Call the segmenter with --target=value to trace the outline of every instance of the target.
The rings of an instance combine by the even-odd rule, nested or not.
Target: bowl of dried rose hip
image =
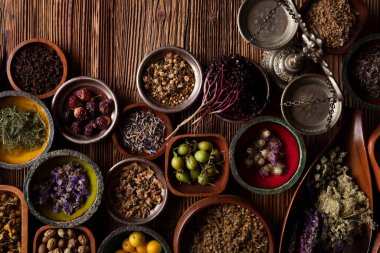
[[[80,144],[88,144],[97,142],[103,139],[111,132],[115,125],[118,117],[118,105],[115,95],[107,85],[101,81],[90,77],[81,76],[76,78],[71,79],[62,85],[53,98],[52,103],[52,113],[57,126],[64,137],[70,141]]]
[[[268,116],[261,116],[246,123],[237,133],[231,142],[230,149],[230,159],[232,175],[241,186],[252,192],[262,194],[276,194],[288,189],[296,183],[303,171],[306,159],[306,151],[304,143],[301,136],[285,122],[279,118]]]
[[[81,224],[89,219],[96,211],[100,204],[104,187],[102,175],[96,163],[82,153],[73,150],[63,149],[50,152],[45,155],[33,166],[27,175],[24,186],[24,195],[30,211],[35,217],[45,224],[60,228],[76,226]]]
[[[173,46],[166,46],[154,50],[145,56],[138,68],[136,80],[139,94],[146,104],[155,110],[167,113],[174,113],[182,111],[190,107],[195,101],[200,93],[203,81],[203,73],[200,65],[197,59],[190,53],[184,49]]]
[[[107,211],[116,221],[126,224],[144,224],[156,218],[163,210],[167,202],[168,192],[165,180],[164,174],[160,168],[154,163],[144,159],[138,158],[128,158],[114,165],[107,174],[105,195]]]
[[[10,83],[15,90],[21,90],[32,94],[41,99],[53,96],[59,87],[66,81],[67,75],[67,61],[65,56],[61,49],[57,45],[50,41],[45,39],[30,39],[19,44],[15,47],[9,56],[7,63],[7,75]]]

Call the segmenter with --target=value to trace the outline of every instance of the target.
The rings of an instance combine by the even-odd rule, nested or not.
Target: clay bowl
[[[230,195],[219,195],[206,198],[196,202],[192,205],[183,213],[178,222],[174,232],[173,245],[174,253],[178,253],[183,252],[184,244],[188,236],[193,234],[193,231],[190,231],[189,226],[194,220],[199,212],[209,207],[218,205],[227,204],[231,204],[238,205],[249,210],[257,216],[265,227],[268,235],[269,241],[269,246],[268,253],[275,253],[275,244],[272,230],[264,218],[254,207],[251,203],[244,199],[238,196]]]
[[[150,108],[144,103],[138,103],[127,106],[123,109],[120,117],[121,119],[115,129],[112,135],[113,144],[117,148],[120,153],[129,158],[135,157],[149,160],[153,160],[161,156],[165,152],[166,146],[167,141],[164,141],[163,145],[153,154],[149,154],[145,152],[139,153],[131,153],[125,145],[123,144],[121,132],[121,126],[124,124],[123,119],[126,119],[128,114],[138,111],[152,111],[157,117],[161,119],[165,126],[165,137],[169,135],[173,131],[171,123],[169,117],[164,113],[156,111]]]
[[[43,237],[44,232],[49,229],[53,229],[56,227],[54,227],[46,225],[41,227],[36,231],[36,232],[34,236],[33,247],[33,253],[38,253],[38,247]],[[82,226],[73,227],[73,229],[80,231],[82,234],[86,235],[89,241],[90,253],[96,253],[95,239],[91,231],[87,228],[83,226]]]
[[[263,194],[276,194],[284,191],[292,187],[297,181],[301,175],[305,165],[306,159],[306,149],[302,137],[284,121],[278,118],[269,116],[263,116],[252,120],[247,123],[237,132],[232,141],[230,147],[230,160],[232,173],[236,181],[244,188],[254,193]],[[282,142],[284,148],[285,156],[284,164],[286,165],[288,172],[282,175],[271,175],[263,178],[259,173],[258,168],[247,167],[244,163],[246,156],[246,149],[253,145],[254,141],[260,137],[260,130],[267,129]]]
[[[110,233],[103,241],[99,247],[97,253],[114,253],[117,249],[121,249],[122,241],[127,238],[132,232],[137,231],[143,232],[147,240],[157,240],[162,246],[162,253],[170,253],[172,252],[169,246],[163,237],[152,229],[142,226],[124,226]]]
[[[150,222],[158,216],[164,209],[167,203],[168,199],[168,190],[166,184],[164,175],[161,169],[157,165],[150,161],[140,158],[128,158],[117,163],[108,171],[105,186],[106,184],[105,193],[105,198],[107,210],[111,217],[117,221],[121,223],[132,225],[138,225]],[[138,219],[136,218],[126,218],[121,215],[117,210],[114,204],[113,195],[114,195],[113,190],[116,186],[116,182],[119,178],[119,174],[124,167],[135,162],[145,167],[148,166],[154,171],[157,178],[162,182],[163,188],[161,195],[163,201],[153,209],[149,215],[145,218]]]
[[[337,146],[341,146],[342,150],[349,152],[345,160],[350,169],[350,175],[352,175],[359,187],[369,199],[371,210],[373,207],[373,200],[371,179],[364,138],[362,124],[362,111],[358,110],[347,110],[342,123],[342,127],[333,140],[321,153],[312,164],[298,186],[293,196],[286,214],[281,235],[280,248],[279,253],[287,252],[294,227],[298,220],[304,216],[305,210],[303,207],[310,197],[310,191],[308,191],[307,186],[309,178],[312,177],[316,164],[320,162],[321,157]],[[361,238],[356,240],[353,244],[344,250],[344,252],[367,252],[369,248],[371,239],[372,232],[371,228],[367,226],[363,231]]]
[[[158,48],[152,51],[146,55],[141,62],[138,67],[136,78],[137,87],[139,95],[147,105],[157,111],[168,113],[175,113],[180,112],[188,108],[195,102],[201,91],[203,83],[203,74],[201,66],[197,59],[189,52],[185,49],[174,46],[163,46],[165,47]],[[143,78],[144,73],[147,67],[159,59],[164,57],[169,52],[177,53],[180,57],[192,67],[195,77],[195,81],[194,88],[187,100],[178,105],[174,106],[166,105],[161,103],[157,101],[148,94],[144,87]]]
[[[349,50],[343,59],[342,72],[344,83],[349,95],[355,99],[359,104],[367,108],[376,110],[380,110],[380,98],[372,98],[363,92],[357,84],[359,82],[355,76],[353,69],[353,65],[354,65],[358,55],[361,51],[366,50],[372,47],[376,46],[380,46],[380,33],[367,36],[357,41]]]
[[[73,150],[63,149],[50,152],[40,158],[38,162],[31,168],[26,177],[23,192],[30,211],[35,217],[43,223],[52,226],[62,228],[77,226],[91,218],[98,208],[100,204],[104,187],[102,175],[97,164],[88,157],[81,153]],[[34,187],[38,183],[49,180],[51,170],[58,166],[61,166],[70,162],[77,162],[85,169],[90,185],[90,195],[81,207],[74,212],[73,214],[69,215],[63,212],[54,213],[52,209],[52,203],[50,200],[42,206],[37,205],[36,194]]]
[[[21,90],[17,83],[15,83],[15,82],[12,75],[12,62],[15,56],[19,51],[19,50],[28,45],[32,43],[38,43],[42,44],[47,47],[53,49],[59,57],[62,63],[63,68],[62,79],[54,89],[42,94],[32,94],[34,95],[38,98],[40,99],[44,99],[50,97],[54,95],[58,89],[66,80],[68,72],[68,67],[66,58],[63,52],[57,45],[50,41],[45,39],[38,39],[34,38],[29,40],[24,41],[16,46],[11,53],[8,58],[7,64],[6,69],[7,67],[7,75],[10,83],[12,87],[16,90]]]
[[[7,185],[0,185],[0,193],[7,193],[7,194],[11,193],[15,195],[20,199],[21,217],[21,246],[22,252],[27,252],[28,248],[28,207],[25,201],[23,193],[17,188],[13,186]]]
[[[340,47],[336,48],[331,48],[327,47],[327,52],[331,54],[336,54],[340,55],[346,53],[348,49],[349,50],[351,46],[355,41],[356,40],[363,29],[367,20],[368,16],[368,12],[367,8],[365,4],[362,0],[350,0],[350,5],[355,9],[357,17],[357,21],[356,28],[347,43]],[[304,18],[304,21],[306,21],[306,15],[309,10],[314,2],[316,2],[316,0],[306,0],[303,4],[300,10],[300,12]]]
[[[119,111],[117,98],[111,89],[105,83],[100,80],[94,78],[83,76],[73,78],[64,83],[58,90],[53,98],[51,106],[52,113],[56,124],[59,130],[66,139],[72,142],[79,144],[89,144],[98,142],[102,140],[108,136],[112,131],[115,126],[118,119]],[[102,130],[96,134],[90,137],[73,133],[64,123],[62,117],[65,107],[65,103],[68,97],[76,90],[83,87],[86,87],[95,94],[99,94],[102,99],[105,98],[112,99],[114,102],[114,109],[110,116],[112,122],[107,129]]]
[[[206,197],[220,194],[226,187],[228,181],[229,173],[229,155],[228,144],[225,138],[218,134],[187,134],[183,135],[179,135],[172,138],[168,143],[166,148],[165,159],[165,176],[168,187],[171,192],[175,195],[183,197]],[[199,142],[204,140],[212,142],[225,157],[225,161],[223,167],[220,172],[212,183],[207,185],[201,185],[194,181],[192,184],[185,184],[181,183],[175,178],[174,171],[170,164],[171,160],[173,156],[172,149],[180,145],[183,141],[188,140],[190,141],[194,139]]]
[[[10,91],[0,92],[0,108],[17,106],[15,107],[27,110],[37,111],[47,126],[47,137],[45,141],[40,148],[31,151],[23,150],[17,150],[10,152],[4,147],[0,143],[0,167],[7,169],[19,169],[27,167],[32,165],[37,162],[39,157],[47,153],[49,150],[52,144],[54,136],[54,125],[52,117],[49,110],[41,100],[30,94],[22,91]]]
[[[374,238],[374,241],[372,247],[371,253],[376,253],[380,252],[380,232],[377,232]]]
[[[378,140],[380,136],[380,124],[373,132],[369,138],[367,148],[368,146],[368,153],[370,161],[372,166],[373,174],[374,174],[377,188],[377,190],[380,194],[380,167],[378,163],[377,156],[379,154],[380,148],[378,141]]]

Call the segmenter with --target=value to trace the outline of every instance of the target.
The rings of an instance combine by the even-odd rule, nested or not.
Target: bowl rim
[[[105,203],[108,214],[115,220],[118,222],[129,225],[139,225],[147,223],[155,219],[162,213],[166,206],[168,202],[168,189],[164,174],[158,165],[146,159],[136,157],[134,158],[127,158],[120,161],[111,167],[107,173],[105,183],[108,187],[105,187],[105,192],[106,198]],[[109,182],[115,179],[113,175],[115,171],[117,171],[121,166],[133,163],[134,162],[146,164],[156,173],[159,174],[158,179],[162,183],[163,187],[162,193],[163,195],[163,200],[161,206],[158,210],[154,212],[152,216],[148,217],[149,218],[136,219],[136,221],[130,221],[127,219],[123,219],[116,214],[113,210],[110,204],[110,199],[107,198],[107,193],[111,190],[108,186]]]
[[[51,109],[54,120],[58,129],[61,133],[64,138],[74,143],[81,144],[90,144],[98,142],[106,138],[113,130],[118,120],[119,116],[119,107],[117,98],[113,91],[108,87],[106,83],[98,79],[86,76],[77,76],[79,77],[72,78],[68,80],[64,83],[62,85],[57,91],[54,96],[51,103]],[[86,81],[88,81],[99,84],[98,90],[104,89],[110,94],[111,94],[110,98],[114,101],[114,106],[115,120],[113,120],[110,126],[106,129],[104,133],[98,136],[93,136],[87,139],[83,140],[79,140],[75,137],[71,137],[69,132],[64,129],[56,114],[57,108],[61,105],[60,101],[67,98],[59,95],[65,90],[65,89],[71,85],[76,84],[84,85]]]
[[[44,99],[53,96],[66,80],[68,75],[68,65],[66,57],[62,50],[58,45],[51,41],[46,39],[40,38],[33,38],[24,41],[20,43],[13,49],[8,58],[6,65],[6,70],[9,81],[11,85],[15,90],[22,91],[18,85],[14,81],[12,76],[11,65],[15,55],[20,49],[29,44],[36,43],[41,43],[47,45],[54,50],[59,57],[62,63],[63,72],[61,81],[58,83],[54,89],[41,94],[32,94],[40,99]]]
[[[204,76],[200,62],[196,59],[194,55],[185,49],[177,46],[164,46],[155,49],[146,54],[139,64],[136,74],[136,84],[138,93],[144,102],[150,107],[157,111],[168,113],[177,113],[185,110],[192,106],[199,96],[201,92],[203,86]],[[142,87],[143,85],[141,81],[142,77],[144,71],[146,66],[151,62],[150,58],[155,55],[167,50],[170,50],[176,52],[186,55],[194,61],[195,68],[192,68],[194,75],[199,74],[200,78],[198,86],[196,81],[193,88],[192,94],[195,94],[192,100],[186,99],[190,101],[187,105],[183,106],[180,104],[175,107],[171,108],[163,108],[153,103],[150,98],[146,95],[144,90]]]
[[[117,132],[120,130],[119,123],[115,128],[112,134],[113,143],[117,150],[122,154],[129,158],[137,157],[142,158],[149,160],[153,160],[161,156],[165,151],[168,140],[164,140],[162,146],[154,154],[140,153],[130,153],[119,140]],[[127,113],[135,110],[139,108],[145,108],[153,112],[156,116],[162,120],[165,125],[165,131],[166,137],[173,132],[173,128],[170,119],[167,114],[163,112],[157,111],[147,105],[147,104],[141,102],[139,103],[135,103],[124,107],[120,114],[120,118]]]
[[[170,192],[177,196],[184,197],[208,197],[220,194],[224,191],[228,183],[230,166],[229,151],[229,146],[227,141],[225,137],[219,134],[213,133],[208,134],[187,134],[179,135],[172,137],[169,141],[166,146],[165,159],[165,179]],[[221,175],[225,173],[225,180],[221,181],[221,187],[215,191],[211,192],[193,193],[184,193],[177,190],[171,183],[169,175],[169,160],[172,147],[174,143],[180,139],[189,138],[195,139],[204,138],[208,138],[213,137],[219,139],[226,144],[226,148],[225,152],[227,153],[225,156],[225,163],[223,166],[223,173],[220,174],[218,178],[223,176]]]
[[[42,152],[36,157],[31,160],[24,163],[18,164],[11,164],[0,161],[0,167],[5,169],[16,170],[22,169],[26,167],[28,167],[38,162],[38,159],[49,151],[52,145],[54,137],[54,122],[51,114],[48,108],[47,107],[40,99],[33,95],[29,93],[19,90],[10,90],[6,91],[0,92],[0,101],[2,98],[9,97],[22,97],[33,100],[35,102],[41,107],[47,118],[49,126],[48,128],[49,132],[48,139],[46,145],[46,146]]]
[[[306,150],[304,142],[302,136],[295,131],[297,130],[294,129],[284,121],[279,118],[270,116],[261,116],[254,119],[245,124],[242,128],[241,127],[233,138],[230,145],[230,157],[231,168],[232,174],[236,181],[244,188],[254,193],[266,195],[271,195],[280,193],[289,189],[297,182],[301,175],[304,169],[306,162]],[[290,179],[283,184],[275,188],[263,188],[255,187],[245,182],[239,173],[236,165],[234,156],[237,143],[246,130],[255,125],[267,122],[277,124],[283,127],[293,135],[297,142],[299,153],[299,160],[298,165],[296,170]]]
[[[349,74],[349,64],[350,66],[352,60],[355,53],[359,52],[361,47],[363,46],[367,43],[372,41],[379,40],[380,42],[380,33],[376,33],[374,34],[368,35],[356,41],[343,57],[342,72],[343,81],[344,85],[348,92],[351,97],[355,99],[356,102],[360,105],[366,108],[376,110],[380,110],[380,104],[378,105],[374,105],[376,104],[369,103],[362,99],[354,90],[352,86],[352,81],[350,81],[348,76]]]
[[[47,153],[39,159],[37,163],[33,165],[27,174],[24,183],[23,191],[25,199],[29,209],[33,216],[43,223],[49,225],[59,228],[67,228],[80,225],[88,220],[97,210],[100,205],[104,188],[104,184],[102,175],[98,165],[87,156],[77,151],[69,149],[60,149]],[[66,221],[53,220],[45,217],[41,215],[32,202],[31,195],[31,184],[33,176],[40,167],[43,164],[47,161],[62,156],[75,157],[90,165],[94,171],[96,175],[97,185],[96,193],[96,197],[94,201],[87,211],[86,211],[80,216],[72,220]]]
[[[174,232],[173,241],[173,245],[174,253],[180,253],[180,247],[179,242],[181,239],[182,233],[192,218],[198,213],[206,208],[213,206],[226,204],[230,204],[239,205],[242,207],[247,209],[256,215],[264,226],[267,232],[269,241],[269,246],[268,253],[275,253],[275,242],[273,232],[271,226],[260,212],[255,208],[251,202],[240,196],[234,195],[217,195],[206,198],[197,201],[187,208],[182,214],[177,224]]]
[[[147,234],[152,237],[160,243],[165,253],[170,253],[172,252],[168,244],[164,238],[158,233],[152,229],[149,228],[144,226],[132,225],[128,225],[119,228],[113,231],[103,240],[98,248],[98,249],[97,253],[102,253],[106,250],[107,244],[111,241],[113,237],[126,232],[131,232],[138,231]]]

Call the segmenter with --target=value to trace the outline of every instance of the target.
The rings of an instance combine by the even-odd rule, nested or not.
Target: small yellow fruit
[[[140,246],[136,248],[136,251],[139,253],[147,253],[147,243],[146,242]]]
[[[122,249],[126,252],[134,252],[136,250],[134,246],[130,245],[132,244],[130,243],[128,238],[127,238],[123,240],[122,245]]]
[[[141,246],[145,241],[145,237],[143,233],[138,231],[131,233],[129,237],[129,241],[132,246],[135,247]]]
[[[121,249],[119,249],[114,252],[115,253],[127,253],[127,252]]]
[[[147,245],[147,253],[161,253],[162,249],[162,248],[161,244],[157,241],[155,240],[151,240]]]

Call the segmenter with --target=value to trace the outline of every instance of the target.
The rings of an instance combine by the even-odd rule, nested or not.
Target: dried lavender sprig
[[[318,239],[318,235],[320,228],[320,218],[318,212],[314,210],[315,211],[309,211],[307,215],[305,228],[300,238],[300,247],[299,252],[302,253],[312,253],[314,248],[317,243]]]

